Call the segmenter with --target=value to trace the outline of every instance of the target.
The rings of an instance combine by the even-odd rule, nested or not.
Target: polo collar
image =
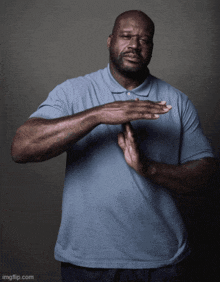
[[[121,94],[128,91],[138,96],[145,96],[145,97],[149,95],[150,90],[152,86],[152,75],[151,77],[150,73],[143,83],[136,88],[129,90],[126,89],[117,82],[112,75],[110,70],[110,66],[108,63],[107,69],[106,82],[108,86],[110,91],[114,94]]]

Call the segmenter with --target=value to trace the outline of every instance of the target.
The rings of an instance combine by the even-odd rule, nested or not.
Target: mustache
[[[140,53],[137,51],[133,50],[131,51],[123,52],[121,53],[121,57],[128,57],[126,56],[136,57],[142,59],[142,57]]]

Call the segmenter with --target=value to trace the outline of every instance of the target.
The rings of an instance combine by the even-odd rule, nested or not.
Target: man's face
[[[125,75],[129,75],[130,76],[138,74],[146,70],[149,63],[151,59],[153,47],[153,36],[152,29],[147,22],[142,19],[126,18],[121,20],[117,26],[117,28],[113,34],[109,36],[108,41],[107,41],[110,54],[110,62],[116,70]]]

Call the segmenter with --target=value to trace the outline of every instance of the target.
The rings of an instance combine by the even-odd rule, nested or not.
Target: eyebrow
[[[121,35],[125,34],[126,35],[127,34],[133,36],[138,36],[136,35],[132,35],[132,32],[128,31],[122,31],[118,34]],[[151,37],[150,34],[143,34],[145,35],[141,35],[140,38],[142,38],[149,39]]]
[[[131,34],[133,32],[130,30],[122,30],[118,33],[122,34],[123,33],[127,33]],[[145,34],[140,37],[149,37],[150,35],[150,33],[145,33]]]

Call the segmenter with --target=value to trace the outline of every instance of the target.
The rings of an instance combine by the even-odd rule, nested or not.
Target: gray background
[[[220,86],[219,73],[220,55],[219,51],[220,35],[220,6],[218,0],[194,0],[188,1],[178,0],[119,1],[113,0],[80,1],[9,0],[0,2],[2,54],[1,74],[2,78],[1,85],[1,195],[2,221],[1,245],[2,263],[2,273],[6,275],[35,275],[35,281],[60,281],[60,263],[54,260],[53,253],[60,221],[63,182],[65,166],[65,154],[43,163],[19,165],[12,162],[10,155],[10,145],[16,130],[48,95],[55,86],[69,78],[76,77],[106,67],[108,61],[107,38],[111,31],[114,20],[119,13],[132,9],[141,9],[151,17],[156,24],[155,45],[150,70],[152,74],[168,82],[188,95],[198,110],[203,129],[214,149],[216,157],[220,158],[220,105],[219,90]],[[207,196],[184,199],[188,206],[183,207],[185,219],[190,228],[193,245],[197,252],[203,275],[214,275],[210,281],[214,281],[216,266],[215,261],[219,251],[219,234],[215,229],[217,222],[218,193],[213,191]]]

